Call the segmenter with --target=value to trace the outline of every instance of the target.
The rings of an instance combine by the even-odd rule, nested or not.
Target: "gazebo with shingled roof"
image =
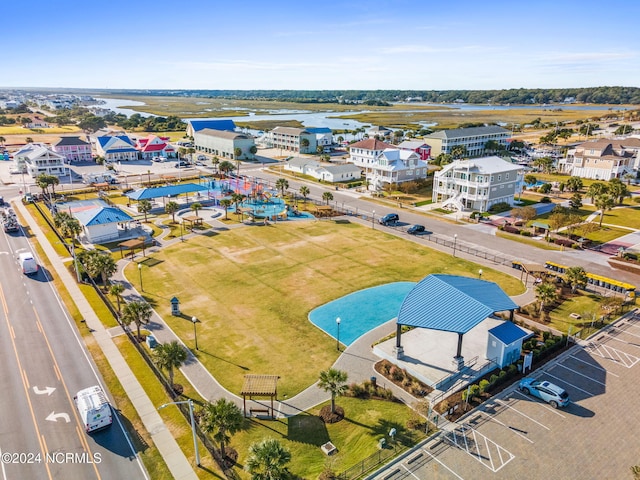
[[[280,377],[276,375],[245,375],[241,394],[243,397],[243,404],[244,416],[247,417],[247,412],[246,401],[248,396],[250,401],[255,397],[269,397],[271,401],[271,408],[262,409],[250,408],[249,413],[251,414],[256,412],[270,414],[271,418],[275,418],[274,409],[274,400],[277,396],[277,382]]]

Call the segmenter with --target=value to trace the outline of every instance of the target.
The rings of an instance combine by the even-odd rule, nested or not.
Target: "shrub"
[[[500,213],[505,212],[512,209],[513,207],[507,202],[500,202],[493,205],[489,208],[489,212],[494,213]]]
[[[471,398],[478,396],[480,392],[480,386],[477,384],[475,384],[471,386],[469,390],[469,394]]]
[[[402,371],[395,366],[391,366],[389,373],[392,379],[396,381],[400,381],[403,379],[403,375]]]
[[[508,366],[508,374],[511,376],[516,375],[518,371],[517,369],[517,365],[516,364],[512,364]]]
[[[486,393],[490,386],[490,382],[485,379],[484,379],[480,381],[479,385],[479,389],[481,393]]]
[[[545,196],[541,198],[540,203],[551,203],[551,199],[547,196]]]
[[[391,365],[389,362],[385,361],[381,364],[381,369],[383,374],[388,375],[391,367]]]
[[[506,225],[505,225],[503,229],[505,231],[509,233],[518,234],[520,234],[520,229],[517,228],[512,226]]]
[[[490,385],[492,386],[496,384],[498,380],[498,375],[494,374],[492,374],[489,380]]]
[[[531,237],[532,235],[532,233],[530,231],[526,230],[521,230],[520,233],[520,235],[528,237]]]
[[[356,398],[362,398],[366,396],[366,389],[360,384],[359,384],[354,383],[350,384],[349,389],[350,395]]]
[[[544,331],[542,334],[543,339],[544,341],[548,340],[551,336],[551,332],[547,331]]]

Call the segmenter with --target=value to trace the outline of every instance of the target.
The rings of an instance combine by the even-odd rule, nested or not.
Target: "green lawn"
[[[549,325],[567,334],[569,326],[574,333],[578,330],[590,325],[592,319],[600,317],[602,313],[600,307],[601,297],[587,292],[580,292],[583,294],[572,297],[566,300],[556,308],[550,312],[551,321]],[[577,313],[583,318],[577,319],[570,317],[570,313]]]
[[[631,207],[627,207],[615,208],[604,213],[603,223],[639,229],[640,227],[640,206],[635,206]],[[595,220],[599,223],[599,217]]]
[[[533,238],[507,232],[499,230],[496,230],[495,234],[497,236],[538,248],[546,250],[561,250],[560,246],[547,242],[543,239],[537,240]]]
[[[144,261],[142,272],[146,298],[188,346],[193,347],[193,326],[190,321],[193,315],[202,321],[198,325],[199,359],[226,388],[235,393],[240,391],[244,374],[280,374],[279,394],[292,396],[316,381],[320,370],[327,368],[336,360],[335,341],[313,326],[306,317],[311,309],[360,289],[395,281],[418,281],[430,273],[445,273],[475,276],[480,265],[450,256],[358,224],[322,221],[280,223],[266,227],[258,226],[237,228],[212,236],[198,235],[160,251]],[[484,267],[484,279],[498,282],[511,295],[522,293],[524,288],[518,279]],[[174,295],[180,299],[182,317],[171,317],[169,301]],[[126,274],[135,286],[140,287],[136,263],[127,266]]]
[[[335,472],[339,473],[352,466],[378,451],[378,440],[388,434],[391,428],[396,428],[398,441],[405,448],[413,445],[424,437],[424,433],[406,429],[406,424],[411,415],[411,409],[402,403],[341,397],[335,403],[345,409],[345,419],[335,424],[324,424],[317,415],[324,403],[313,410],[293,417],[275,420],[253,420],[245,422],[246,429],[234,436],[231,443],[238,451],[241,465],[246,461],[248,445],[266,438],[276,438],[289,449],[292,455],[291,471],[302,478],[315,479],[322,471],[325,465],[330,464]],[[327,462],[327,456],[321,451],[320,446],[330,440],[338,449],[338,453],[331,457],[331,462]]]

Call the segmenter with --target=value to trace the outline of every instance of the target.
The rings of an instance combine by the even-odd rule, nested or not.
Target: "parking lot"
[[[538,399],[520,392],[516,383],[452,425],[451,431],[444,431],[369,478],[378,480],[421,479],[533,478],[600,479],[631,478],[631,467],[640,463],[640,457],[637,447],[640,434],[640,388],[638,378],[640,355],[640,311],[627,316],[592,339],[572,348],[530,375],[559,385],[570,394],[571,404],[566,408],[557,410]]]

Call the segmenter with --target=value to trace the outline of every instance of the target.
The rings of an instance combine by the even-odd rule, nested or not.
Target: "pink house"
[[[143,159],[150,159],[154,157],[159,157],[170,158],[175,157],[176,153],[175,149],[169,142],[169,137],[159,137],[155,135],[148,135],[150,136],[138,140],[137,148],[140,152]]]
[[[80,161],[84,162],[88,161],[92,161],[92,149],[90,143],[84,141],[77,137],[69,136],[71,137],[61,137],[57,143],[53,145],[53,151],[61,155],[63,155],[68,162],[76,161]]]

